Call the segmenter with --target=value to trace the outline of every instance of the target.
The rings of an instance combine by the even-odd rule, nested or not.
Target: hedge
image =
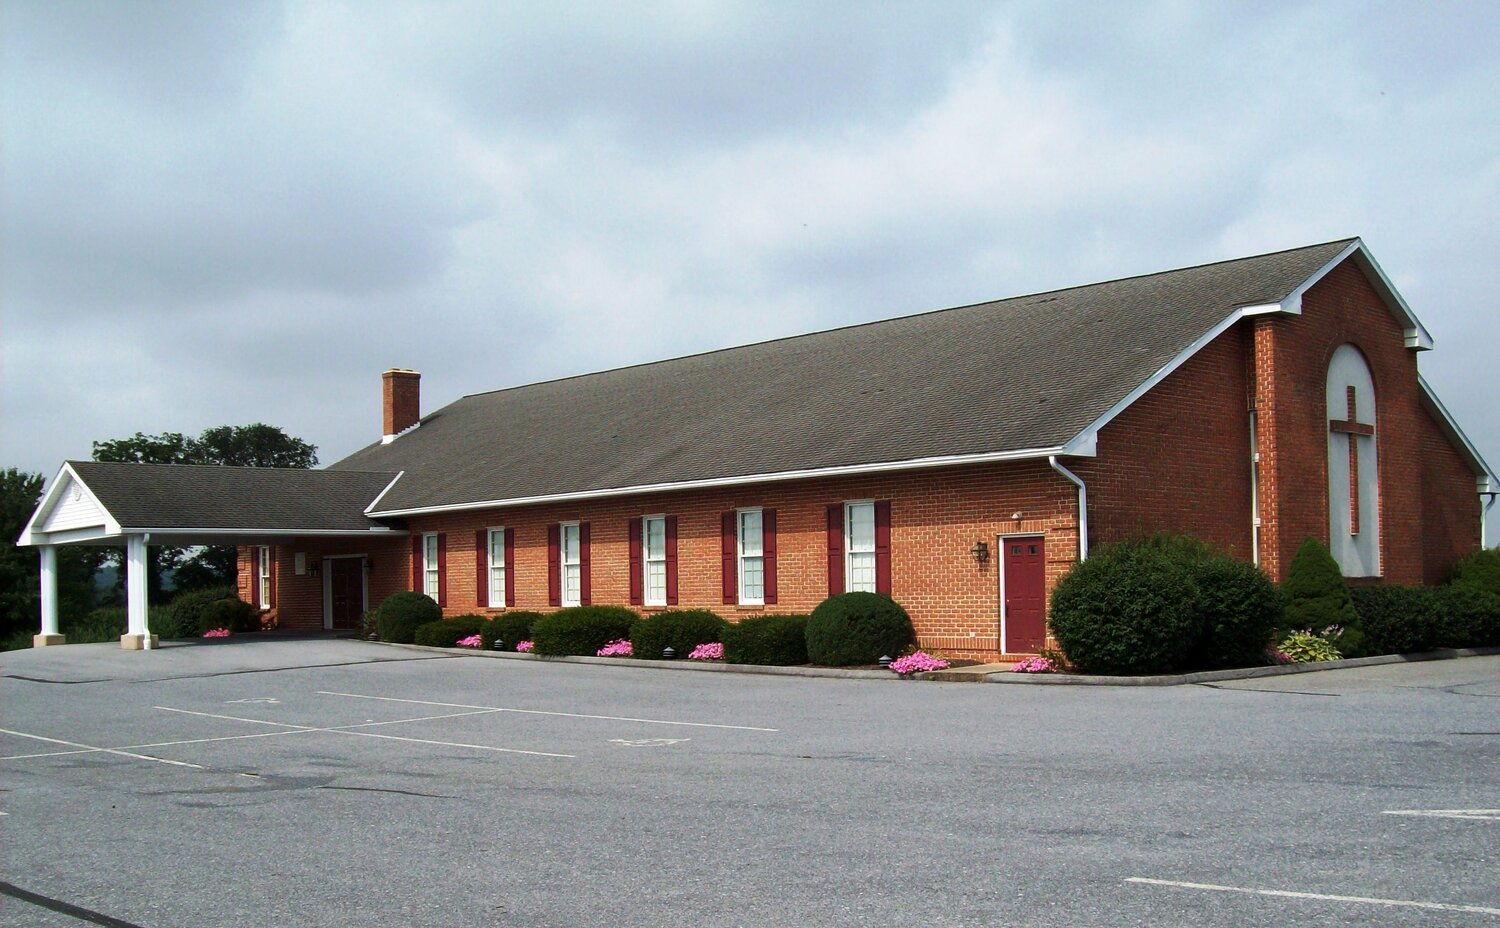
[[[381,641],[396,643],[413,643],[416,629],[421,625],[440,620],[442,616],[441,610],[433,600],[424,594],[411,591],[403,591],[391,595],[382,602],[376,611],[376,627]]]
[[[1352,590],[1353,599],[1365,631],[1366,652],[1372,654],[1403,654],[1437,649],[1500,646],[1500,598],[1468,585],[1441,587],[1411,587],[1385,585]]]
[[[671,647],[676,658],[684,660],[697,645],[713,642],[721,642],[728,622],[716,614],[706,610],[670,610],[641,617],[632,623],[629,635],[635,658],[662,660],[664,648]]]
[[[493,649],[497,638],[504,643],[504,651],[514,652],[516,644],[524,640],[530,640],[533,623],[543,615],[533,611],[518,610],[497,615],[480,629],[482,645],[485,649]]]
[[[728,625],[723,634],[725,663],[793,666],[809,663],[806,634],[809,616],[793,614],[771,614],[746,617]]]
[[[151,631],[162,638],[182,638],[195,637],[201,634],[200,620],[204,611],[212,604],[221,600],[237,598],[236,589],[232,586],[225,586],[191,591],[178,594],[163,608],[160,616],[153,614],[150,623]]]
[[[1455,566],[1450,583],[1455,586],[1469,587],[1494,595],[1500,595],[1500,548],[1491,548],[1474,552],[1463,559]]]
[[[632,624],[639,618],[639,614],[623,607],[609,606],[581,606],[565,608],[540,617],[533,622],[531,632],[535,654],[551,656],[576,655],[593,656],[609,642],[628,637]]]
[[[482,616],[474,614],[467,614],[423,624],[415,629],[413,637],[415,645],[450,648],[456,647],[459,640],[478,634],[486,623],[486,619]]]
[[[812,663],[833,666],[844,666],[877,663],[882,656],[897,657],[916,640],[913,626],[907,611],[886,595],[864,592],[851,592],[828,597],[813,610],[806,625],[807,654]]]
[[[207,605],[199,614],[197,630],[201,633],[211,630],[225,628],[234,633],[259,632],[261,628],[259,616],[252,605],[236,597],[230,597],[217,600]]]

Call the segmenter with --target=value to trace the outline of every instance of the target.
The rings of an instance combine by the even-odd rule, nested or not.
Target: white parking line
[[[577,755],[536,751],[380,734],[355,729],[391,724],[432,720],[489,713],[497,710],[490,709],[416,718],[361,723],[345,726],[319,727],[308,726],[159,706],[153,707],[167,711],[220,719],[267,725],[297,730],[289,733],[311,733],[316,732],[342,734],[433,745],[466,748],[495,752],[557,758],[573,758]]]
[[[737,725],[623,717],[513,708],[470,705],[329,691],[318,691],[318,695],[326,695],[452,708],[476,709],[489,711],[560,717],[693,727],[751,731],[776,733],[779,729]]]
[[[1470,820],[1500,821],[1500,809],[1448,809],[1444,810],[1384,810],[1382,814],[1401,816],[1428,817]]]
[[[207,769],[201,765],[167,759],[150,755],[135,753],[126,750],[100,747],[6,729],[0,729],[0,733],[9,734],[49,743],[65,745],[70,747],[85,749],[77,753],[97,752],[195,769]]]
[[[1186,889],[1269,896],[1274,897],[1365,904],[1500,916],[1500,908],[1458,904],[1311,893],[1307,892],[1253,888],[1131,877],[1124,881],[1130,883]]]

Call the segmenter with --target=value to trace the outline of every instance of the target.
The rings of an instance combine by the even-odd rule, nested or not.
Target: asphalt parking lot
[[[0,655],[1,923],[8,926],[563,926],[812,925],[1163,926],[1317,925],[1500,926],[1500,656],[1383,666],[1196,686],[1153,688],[1013,686],[696,673],[437,655],[358,642],[240,638],[140,653],[89,644]]]

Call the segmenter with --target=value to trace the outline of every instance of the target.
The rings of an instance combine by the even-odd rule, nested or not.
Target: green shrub
[[[237,598],[235,587],[226,585],[218,587],[191,591],[178,594],[163,609],[163,614],[159,622],[154,615],[150,622],[151,630],[163,638],[184,638],[195,637],[201,634],[200,620],[203,612],[212,604],[221,600]]]
[[[415,629],[413,639],[415,644],[432,647],[455,648],[458,641],[480,633],[486,622],[485,617],[475,614],[468,614],[422,624]]]
[[[806,628],[809,619],[808,615],[770,614],[744,617],[724,628],[723,639],[726,663],[791,666],[808,663]]]
[[[376,626],[381,641],[396,643],[413,643],[416,629],[421,625],[440,620],[442,616],[441,610],[433,600],[424,594],[411,591],[404,591],[393,594],[385,599],[376,610]]]
[[[1342,655],[1332,642],[1320,635],[1304,630],[1289,633],[1281,638],[1277,645],[1277,649],[1289,658],[1291,663],[1306,663],[1330,661],[1340,659]]]
[[[1181,671],[1201,636],[1203,623],[1199,618],[1200,589],[1194,575],[1199,549],[1189,544],[1166,544],[1151,539],[1102,547],[1078,564],[1058,582],[1051,599],[1049,625],[1071,665],[1087,674],[1151,674]]]
[[[116,641],[126,632],[128,625],[127,610],[122,607],[104,607],[92,610],[79,616],[63,617],[60,623],[60,630],[64,635],[68,643],[98,643]]]
[[[633,622],[629,635],[635,658],[662,660],[662,652],[667,647],[673,648],[677,659],[685,659],[696,646],[704,643],[721,642],[728,621],[708,610],[670,610],[642,617]]]
[[[1450,580],[1452,585],[1472,588],[1494,595],[1500,595],[1500,548],[1492,548],[1475,552],[1462,559],[1455,567]]]
[[[603,647],[613,641],[628,638],[631,626],[640,616],[629,609],[613,606],[581,606],[565,608],[540,617],[533,622],[531,631],[535,654],[552,656],[573,655],[593,656]]]
[[[1436,588],[1385,585],[1350,590],[1365,636],[1363,649],[1367,655],[1421,653],[1441,646],[1446,637]]]
[[[1255,565],[1224,555],[1210,552],[1191,561],[1191,568],[1198,590],[1198,634],[1186,658],[1186,669],[1201,670],[1253,666],[1266,663],[1266,651],[1283,619],[1285,603],[1281,590]]]
[[[198,627],[199,633],[215,629],[226,628],[235,634],[259,631],[261,627],[259,618],[256,611],[252,605],[235,597],[218,599],[204,607],[199,614]]]
[[[1442,633],[1438,646],[1453,648],[1500,646],[1500,596],[1485,592],[1477,585],[1459,584],[1435,589],[1436,609],[1441,618]]]
[[[882,656],[895,657],[916,640],[912,622],[905,609],[885,595],[865,592],[852,592],[831,596],[818,605],[810,615],[806,627],[807,654],[812,663],[833,666],[842,666],[877,663]]]
[[[482,646],[486,649],[492,649],[497,638],[503,642],[505,651],[514,652],[517,643],[531,638],[532,624],[543,615],[537,612],[521,610],[503,613],[494,617],[481,628]]]
[[[1337,563],[1324,545],[1315,538],[1308,537],[1293,556],[1283,588],[1287,601],[1285,627],[1320,632],[1332,626],[1339,626],[1343,631],[1339,646],[1345,656],[1360,656],[1363,652],[1363,633],[1349,592]]]

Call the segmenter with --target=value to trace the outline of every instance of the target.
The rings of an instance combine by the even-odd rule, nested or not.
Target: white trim
[[[396,484],[405,474],[405,470],[400,470],[396,475],[376,497],[372,501],[363,512],[367,514],[371,511],[378,505],[380,501]]]
[[[126,531],[73,469],[69,462],[64,462],[51,484],[46,487],[42,498],[16,542],[17,546],[29,546],[37,544],[53,543],[46,532],[36,531],[36,526],[48,516],[56,503],[54,495],[64,483],[64,477],[68,477],[68,482],[79,487],[104,516],[104,536],[121,535]],[[71,531],[84,531],[88,529],[76,529]]]
[[[1046,536],[1045,532],[1030,531],[1032,532],[996,533],[996,550],[997,592],[999,603],[1000,622],[999,639],[1000,654],[1014,653],[1007,649],[1007,616],[1005,593],[1005,553],[1004,544],[1007,539],[1022,538],[1041,538],[1043,545],[1044,618],[1044,646],[1046,637],[1045,574],[1045,554]]]
[[[735,510],[736,560],[736,603],[743,606],[754,605],[765,606],[765,567],[767,559],[765,553],[765,534],[764,515],[765,507],[739,507]],[[744,551],[744,528],[741,515],[751,512],[759,513],[760,518],[760,535],[761,553],[759,557],[762,566],[761,583],[761,595],[757,597],[748,597],[745,592],[744,565],[747,556]]]
[[[486,526],[485,542],[486,574],[483,580],[486,596],[486,608],[499,609],[508,608],[506,597],[506,586],[509,578],[506,572],[506,549],[505,526]],[[497,604],[493,580],[496,566],[494,555],[497,535],[501,549],[501,555],[498,567],[501,572],[501,580]],[[480,578],[476,578],[476,583],[480,582]]]
[[[664,607],[668,604],[667,581],[667,559],[666,518],[665,513],[641,516],[641,535],[642,605],[650,607]],[[660,562],[663,573],[662,593],[659,601],[653,601],[651,591],[651,566],[653,562],[650,551],[650,523],[654,520],[660,520],[662,529],[662,545]]]
[[[395,433],[387,434],[383,434],[381,440],[382,445],[388,444],[420,427],[421,423],[420,418],[418,421]]]
[[[558,521],[558,583],[559,603],[560,607],[574,607],[582,605],[582,552],[581,521]],[[568,593],[568,566],[577,566],[579,574],[578,595],[570,601]],[[567,531],[570,527],[576,532],[578,560],[573,563],[568,562],[567,545]]]
[[[962,455],[951,455],[902,461],[840,466],[814,469],[684,481],[483,501],[380,511],[368,506],[363,514],[376,518],[385,518],[606,498],[658,492],[711,488],[914,469],[1007,461],[1040,459],[1066,451],[1064,446]],[[1073,451],[1067,453],[1092,455],[1088,452]]]
[[[443,555],[438,532],[425,532],[421,534],[422,542],[422,589],[419,591],[437,603],[443,598],[441,562]],[[431,562],[428,555],[428,543],[431,539]],[[431,592],[429,592],[428,576],[432,574]]]
[[[870,499],[844,500],[843,514],[844,530],[843,548],[844,568],[844,592],[877,592],[879,585],[879,570],[877,562],[878,545],[876,538],[877,527],[876,500]],[[867,551],[854,552],[852,544],[853,540],[852,511],[855,506],[868,506],[870,511],[871,533],[871,548]],[[852,564],[851,557],[855,554],[869,554],[871,561],[871,582],[869,590],[853,590],[851,584]]]

